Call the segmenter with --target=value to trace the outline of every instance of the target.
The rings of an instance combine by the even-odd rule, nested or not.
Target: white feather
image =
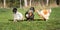
[[[45,15],[43,12],[43,10],[39,11],[38,9],[37,12],[38,14],[43,16],[45,19],[49,19],[50,13],[51,13],[51,9],[47,9],[48,13]]]
[[[21,13],[17,12],[18,13],[14,14],[14,21],[19,20],[23,20],[23,15]]]

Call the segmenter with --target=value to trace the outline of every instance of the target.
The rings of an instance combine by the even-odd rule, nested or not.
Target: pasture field
[[[13,20],[13,16],[12,9],[10,9],[0,8],[0,30],[60,30],[60,7],[55,7],[57,8],[52,8],[52,12],[49,20],[47,21],[38,21],[38,19],[39,17],[35,11],[34,15],[35,13],[35,17],[36,21],[25,21],[15,22],[11,21]],[[19,9],[18,7],[18,11],[22,13],[24,15],[26,11],[25,9]]]

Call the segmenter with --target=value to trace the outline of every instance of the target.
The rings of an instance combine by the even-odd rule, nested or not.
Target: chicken
[[[13,8],[13,12],[14,22],[17,22],[17,20],[24,20],[23,17],[22,13],[18,12],[17,9],[18,8]]]
[[[34,16],[35,8],[34,7],[30,7],[30,8],[25,14],[26,21],[27,20],[34,20]]]
[[[16,14],[14,14],[14,21],[19,20],[23,20],[23,16],[20,12],[16,12]]]
[[[45,9],[38,11],[40,10],[36,10],[36,11],[40,17],[41,15],[42,17],[46,22],[48,20],[51,12],[51,8],[49,9]]]

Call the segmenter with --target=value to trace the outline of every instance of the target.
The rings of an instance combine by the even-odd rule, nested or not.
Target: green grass
[[[52,12],[49,20],[47,21],[22,21],[18,22],[8,21],[11,20],[13,19],[13,16],[12,9],[8,9],[0,8],[0,30],[60,30],[60,7],[56,7],[58,8],[52,8]],[[22,13],[24,16],[24,13],[27,11],[24,9],[19,9],[18,7],[18,11]],[[38,19],[39,17],[35,11],[35,19]]]

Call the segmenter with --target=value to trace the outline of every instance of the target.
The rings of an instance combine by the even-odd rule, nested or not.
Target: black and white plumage
[[[35,8],[33,7],[31,7],[30,10],[33,10],[31,11],[35,12]]]
[[[25,14],[25,18],[28,20],[34,20],[34,11],[35,11],[34,7],[31,7],[30,10],[28,10]]]
[[[18,20],[23,20],[23,16],[22,13],[18,12],[17,9],[18,8],[13,8],[13,10],[14,22]]]

